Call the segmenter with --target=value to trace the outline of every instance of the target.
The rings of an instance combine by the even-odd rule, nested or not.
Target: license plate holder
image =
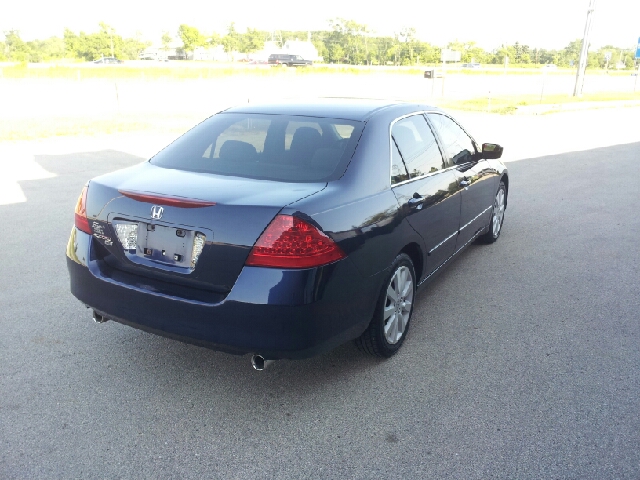
[[[180,228],[168,227],[160,225],[154,225],[141,222],[138,225],[138,230],[136,255],[140,257],[169,265],[184,267],[190,267],[194,241],[196,232]]]

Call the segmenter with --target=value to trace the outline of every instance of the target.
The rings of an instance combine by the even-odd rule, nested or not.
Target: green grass
[[[284,67],[273,67],[265,65],[229,64],[220,64],[201,62],[176,62],[168,66],[156,63],[130,65],[103,65],[81,64],[59,65],[17,65],[0,68],[0,78],[15,79],[147,79],[173,79],[177,80],[218,78],[238,75],[264,77],[319,74],[343,74],[358,75],[381,74],[399,74],[422,75],[423,68],[383,67],[367,67],[343,65],[316,65],[309,67],[288,68]]]
[[[424,70],[431,68],[441,69],[441,65],[426,65],[406,67],[384,66],[362,66],[317,64],[310,67],[292,68],[237,63],[233,64],[209,62],[174,61],[168,64],[148,61],[150,62],[132,62],[119,65],[96,65],[85,62],[53,63],[47,64],[22,64],[0,67],[0,78],[17,79],[174,79],[207,79],[240,75],[253,76],[312,75],[335,74],[364,75],[376,74],[405,75],[422,76]],[[505,75],[503,67],[499,65],[486,65],[479,69],[464,69],[459,66],[452,65],[445,67],[448,75]],[[536,66],[510,67],[506,75],[540,75],[542,70]],[[561,68],[546,72],[547,75],[568,75],[576,71],[571,68]],[[587,70],[588,75],[605,75],[603,70]],[[612,72],[608,75],[630,75],[628,71]]]
[[[446,100],[439,103],[440,107],[460,110],[488,112],[506,114],[515,112],[518,107],[534,105],[566,104],[586,102],[604,102],[613,101],[636,100],[640,101],[640,92],[635,93],[615,92],[606,92],[602,93],[585,94],[581,97],[575,97],[567,95],[553,94],[555,95],[544,95],[541,100],[540,95],[499,96],[490,98],[486,97],[479,97],[471,99],[459,100]]]

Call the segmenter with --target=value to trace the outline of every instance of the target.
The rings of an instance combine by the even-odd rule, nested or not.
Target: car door
[[[409,223],[423,238],[426,248],[425,277],[441,266],[454,252],[459,224],[460,208],[460,195],[455,194],[459,185],[453,168],[446,169],[443,157],[433,132],[422,114],[416,114],[396,120],[391,127],[392,179],[392,189]]]
[[[449,161],[453,165],[457,180],[457,188],[461,193],[460,230],[457,240],[457,248],[461,248],[476,237],[479,232],[489,223],[491,215],[494,195],[497,188],[496,179],[497,172],[489,164],[486,160],[482,159],[474,141],[453,119],[441,113],[428,113],[427,117],[437,132]]]

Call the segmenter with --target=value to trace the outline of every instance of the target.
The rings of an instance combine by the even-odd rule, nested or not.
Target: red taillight
[[[287,268],[307,268],[321,266],[341,259],[346,256],[337,244],[314,226],[298,218],[287,215],[277,215],[262,234],[252,249],[246,261],[246,265],[253,266]]]
[[[92,233],[86,214],[86,200],[88,188],[87,186],[84,186],[82,191],[78,199],[77,204],[75,210],[75,226],[80,230],[91,235]]]

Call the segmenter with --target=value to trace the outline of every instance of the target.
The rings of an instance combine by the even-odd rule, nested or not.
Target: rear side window
[[[443,159],[434,135],[431,130],[425,119],[422,115],[414,115],[400,120],[393,125],[391,134],[393,140],[397,146],[409,174],[411,178],[419,177],[426,174],[435,172],[443,168]]]
[[[393,141],[391,146],[392,152],[391,180],[392,185],[408,180],[409,176],[396,144]]]
[[[151,159],[151,163],[160,167],[207,173],[290,182],[312,182],[327,181],[337,178],[343,174],[356,148],[363,126],[361,122],[338,119],[277,115],[223,113],[214,116],[195,127]]]

